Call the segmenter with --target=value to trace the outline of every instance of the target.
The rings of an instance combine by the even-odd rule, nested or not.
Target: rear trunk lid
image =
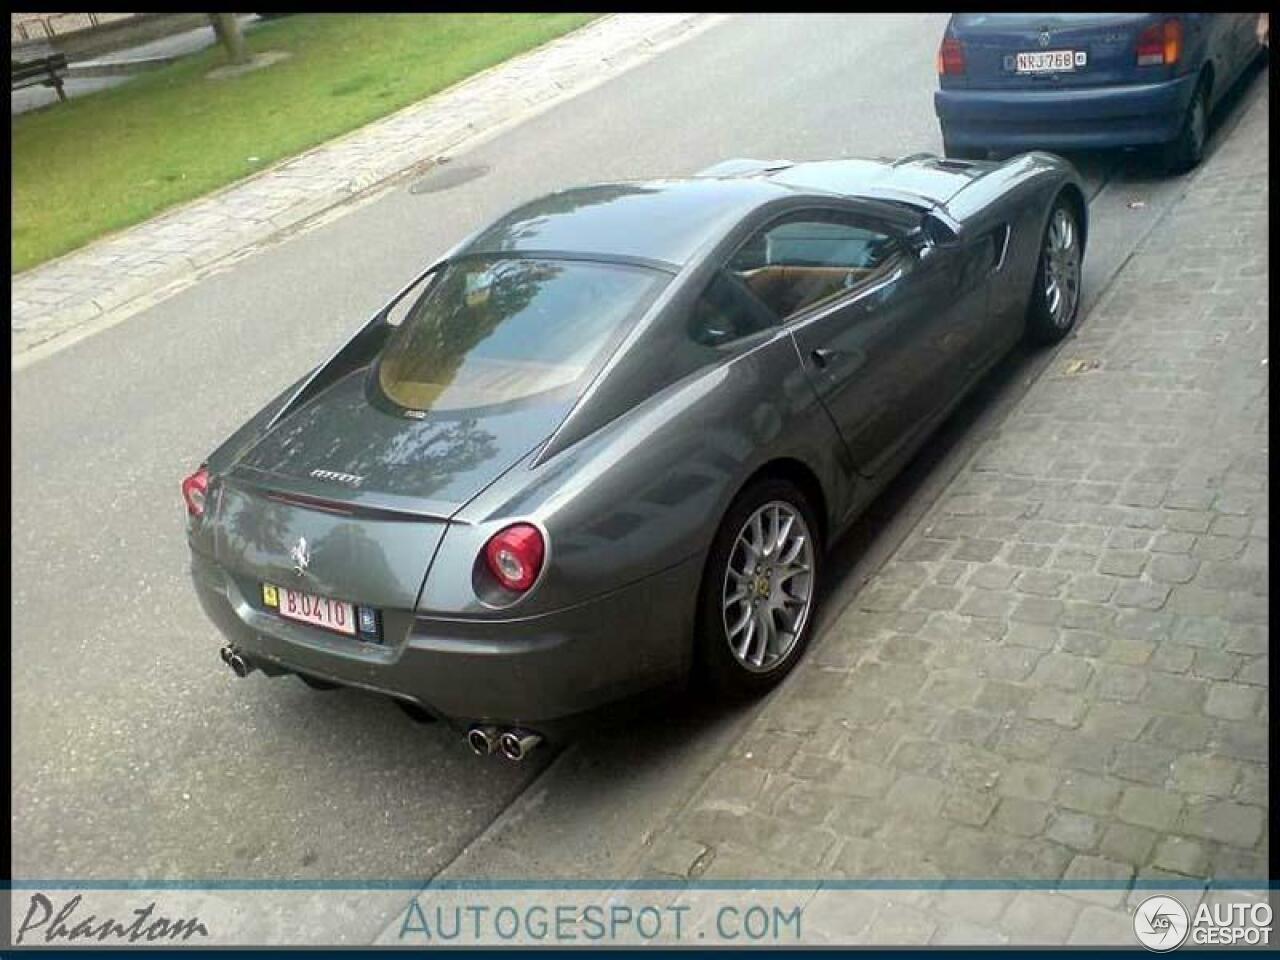
[[[370,399],[367,366],[348,375],[280,421],[240,457],[221,479],[215,510],[215,556],[237,578],[246,596],[258,594],[258,580],[371,607],[412,609],[436,549],[452,515],[543,441],[568,412],[566,403],[543,402],[467,418],[411,417],[382,408]],[[299,573],[298,550],[308,553],[308,565]]]
[[[1027,89],[1044,90],[1139,82],[1150,77],[1150,71],[1140,75],[1136,62],[1137,37],[1145,27],[1160,20],[1160,15],[1125,13],[1035,14],[956,14],[948,31],[964,45],[965,74],[941,76],[940,83],[945,88],[1000,89]],[[1042,72],[1019,72],[1018,54],[1042,55],[1063,50],[1072,53],[1070,69],[1047,69]]]

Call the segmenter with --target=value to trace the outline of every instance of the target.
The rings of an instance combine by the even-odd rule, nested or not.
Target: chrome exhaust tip
[[[504,756],[513,761],[521,761],[543,741],[541,735],[528,730],[511,730],[502,734],[499,745]]]
[[[499,732],[496,727],[476,725],[468,729],[467,736],[467,742],[473,752],[478,756],[489,756],[498,748]]]
[[[231,657],[234,651],[230,645],[224,645],[219,651],[220,658],[225,665],[230,666]]]
[[[237,677],[244,678],[248,676],[255,668],[237,652],[233,651],[229,654],[228,664]]]

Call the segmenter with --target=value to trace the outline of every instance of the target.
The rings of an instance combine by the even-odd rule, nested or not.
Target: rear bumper
[[[361,643],[284,621],[248,602],[237,586],[211,561],[193,552],[191,574],[200,603],[213,623],[243,656],[268,674],[302,673],[414,702],[436,716],[461,724],[483,721],[532,727],[564,719],[678,677],[688,666],[700,563],[698,558],[575,607],[542,616],[509,620],[456,620],[404,617],[407,629],[380,645]]]
[[[935,110],[947,141],[957,147],[1003,151],[1097,149],[1166,143],[1176,138],[1196,86],[1197,76],[1193,74],[1160,83],[1106,87],[1045,90],[939,89],[934,94]]]

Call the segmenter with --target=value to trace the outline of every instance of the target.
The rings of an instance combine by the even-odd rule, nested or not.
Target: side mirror
[[[924,259],[933,254],[936,249],[957,245],[960,240],[956,227],[950,220],[940,213],[932,211],[924,214],[920,224],[909,236],[910,243],[918,258]]]

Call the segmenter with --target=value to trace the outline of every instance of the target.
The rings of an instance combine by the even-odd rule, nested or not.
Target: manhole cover
[[[427,175],[410,186],[409,192],[416,195],[439,191],[452,188],[480,177],[489,172],[489,167],[483,164],[455,166],[451,164],[437,166]]]

